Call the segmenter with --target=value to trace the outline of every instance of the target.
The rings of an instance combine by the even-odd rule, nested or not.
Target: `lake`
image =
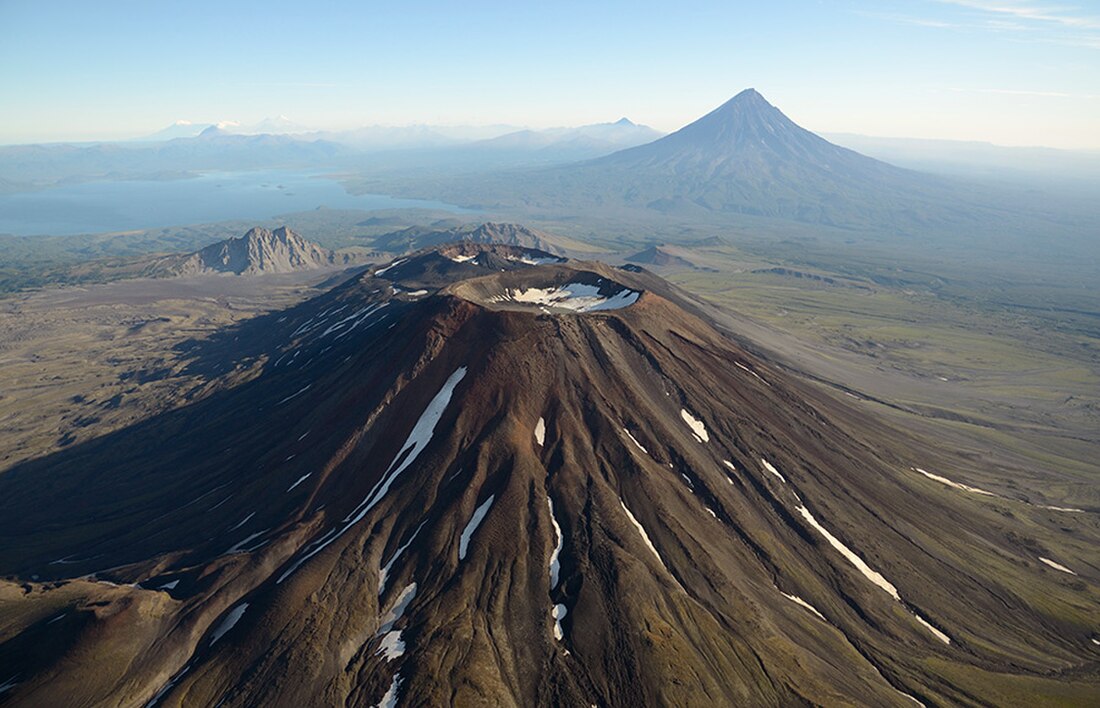
[[[299,171],[208,172],[193,178],[159,181],[116,180],[65,185],[35,192],[0,194],[0,232],[22,236],[45,235],[69,235],[134,230],[237,219],[266,219],[282,214],[311,210],[319,207],[366,210],[412,208],[436,209],[457,212],[466,210],[440,202],[397,198],[381,195],[351,195],[335,180]]]

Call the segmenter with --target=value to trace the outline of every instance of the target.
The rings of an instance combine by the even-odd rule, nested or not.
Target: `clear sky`
[[[977,140],[1013,145],[1100,149],[1100,3],[1096,0],[810,0],[736,1],[455,1],[265,2],[0,0],[0,142],[122,138],[151,133],[177,120],[254,122],[281,114],[308,127],[337,129],[376,124],[511,124],[542,127],[609,121],[624,116],[666,131],[676,129],[751,86],[803,126],[819,132]]]

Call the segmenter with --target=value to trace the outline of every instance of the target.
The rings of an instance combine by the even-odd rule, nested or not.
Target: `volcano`
[[[226,332],[225,340],[262,353],[262,372],[243,383],[138,425],[13,468],[0,476],[0,700],[12,705],[883,705],[1087,702],[1100,688],[1095,510],[1054,509],[968,484],[979,463],[885,424],[814,386],[717,326],[707,307],[643,268],[574,261],[523,247],[466,242],[431,248],[371,269],[322,296]],[[195,356],[219,364],[228,350],[214,342]]]

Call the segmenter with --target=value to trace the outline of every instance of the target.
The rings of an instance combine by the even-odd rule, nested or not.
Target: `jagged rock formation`
[[[270,356],[263,375],[183,409],[11,470],[0,477],[0,593],[0,678],[10,705],[754,705],[1086,703],[1100,687],[1095,511],[1043,508],[957,482],[972,472],[968,458],[897,430],[793,376],[716,329],[704,307],[643,268],[568,261],[521,248],[463,243],[425,251],[369,271],[322,296],[225,334],[230,343],[260,339]]]
[[[255,227],[242,236],[212,244],[194,253],[162,260],[153,266],[152,273],[157,276],[168,277],[216,273],[229,273],[239,275],[257,275],[308,270],[348,263],[348,257],[321,247],[284,226],[273,231],[260,227]]]
[[[539,250],[558,255],[564,254],[567,250],[560,245],[560,240],[554,235],[518,224],[489,222],[476,225],[466,225],[443,229],[415,226],[381,236],[374,242],[373,247],[381,251],[403,253],[461,241],[484,244],[499,244]]]

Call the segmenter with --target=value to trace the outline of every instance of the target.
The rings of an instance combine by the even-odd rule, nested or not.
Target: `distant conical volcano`
[[[525,248],[468,242],[438,247],[377,267],[323,296],[225,333],[233,351],[259,349],[266,361],[262,374],[222,394],[0,474],[0,571],[13,579],[0,584],[2,697],[14,705],[502,705],[544,706],[927,704],[1000,703],[1006,694],[1084,701],[1096,691],[1097,576],[1086,541],[1058,529],[1075,515],[948,485],[967,464],[834,400],[730,339],[691,298],[639,267],[575,262]]]

